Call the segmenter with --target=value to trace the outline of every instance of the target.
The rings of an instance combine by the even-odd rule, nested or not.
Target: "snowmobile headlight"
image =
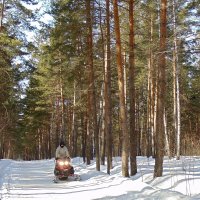
[[[61,162],[60,160],[59,165],[63,166],[65,164],[62,160]]]
[[[65,165],[69,165],[69,161],[65,161],[64,163]]]

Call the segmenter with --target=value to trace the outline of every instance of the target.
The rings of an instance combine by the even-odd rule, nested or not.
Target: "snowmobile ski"
[[[80,175],[76,174],[71,174],[73,175],[69,175],[67,179],[62,179],[64,180],[60,179],[59,179],[55,177],[53,180],[54,183],[61,183],[75,181],[80,181],[81,179]]]

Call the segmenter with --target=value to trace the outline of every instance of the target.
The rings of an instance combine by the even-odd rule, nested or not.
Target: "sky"
[[[153,177],[154,163],[154,159],[143,157],[137,157],[138,171],[136,175],[129,178],[123,178],[121,171],[121,159],[118,157],[113,159],[113,168],[110,176],[106,172],[106,166],[101,166],[101,171],[96,171],[96,166],[94,160],[88,167],[82,160],[82,158],[73,158],[72,162],[76,174],[80,175],[81,179],[80,181],[75,181],[70,178],[66,181],[61,181],[58,183],[53,183],[54,176],[53,172],[54,168],[54,159],[46,160],[27,161],[15,160],[8,160],[4,159],[0,160],[0,200],[14,200],[18,199],[23,200],[51,200],[55,199],[80,200],[134,200],[179,200],[200,199],[200,157],[183,157],[179,160],[165,158],[163,176],[155,179]]]
[[[31,22],[31,25],[39,29],[41,28],[40,26],[40,22],[41,22],[46,24],[48,24],[52,23],[53,19],[53,17],[51,15],[47,14],[45,10],[48,9],[45,6],[45,2],[41,1],[39,1],[38,4],[32,5],[24,4],[22,4],[26,7],[31,10],[32,10],[40,16],[39,21],[35,21]],[[35,41],[35,37],[36,33],[32,31],[33,32],[27,31],[27,37],[28,41],[33,41],[33,42]]]

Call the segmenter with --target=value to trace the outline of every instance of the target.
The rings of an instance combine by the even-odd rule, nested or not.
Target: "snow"
[[[54,159],[34,161],[20,161],[4,159],[0,160],[0,200],[6,200],[4,199],[14,200],[18,199],[27,200],[51,200],[56,199],[81,200],[127,200],[131,199],[144,200],[179,200],[200,199],[200,157],[183,157],[179,160],[165,158],[163,176],[155,179],[153,177],[154,163],[154,159],[143,157],[137,157],[138,171],[136,175],[129,178],[124,178],[121,173],[121,160],[119,157],[113,158],[113,168],[110,176],[106,172],[106,166],[101,166],[101,172],[97,171],[94,160],[88,167],[82,160],[82,158],[73,158],[72,162],[75,169],[75,173],[81,176],[81,181],[74,181],[70,180],[57,183],[53,183]]]

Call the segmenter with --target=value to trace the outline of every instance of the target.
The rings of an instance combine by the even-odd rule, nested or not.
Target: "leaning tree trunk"
[[[166,61],[165,57],[166,53],[166,37],[167,27],[166,25],[167,21],[166,17],[167,11],[167,0],[161,0],[160,24],[160,57],[158,69],[158,87],[157,110],[156,139],[156,153],[155,162],[154,173],[154,177],[158,177],[162,176],[163,170],[163,161],[165,148],[164,145],[164,140],[165,136],[164,131],[164,120],[165,92],[166,88],[165,79],[165,75]]]
[[[120,121],[123,139],[122,142],[122,175],[125,177],[129,177],[128,163],[129,151],[129,138],[127,124],[127,119],[125,101],[124,81],[123,70],[122,60],[121,49],[120,32],[119,23],[118,6],[118,2],[117,0],[113,0],[114,18],[115,29],[116,43],[116,55],[117,63],[118,81],[119,91],[120,111]]]

